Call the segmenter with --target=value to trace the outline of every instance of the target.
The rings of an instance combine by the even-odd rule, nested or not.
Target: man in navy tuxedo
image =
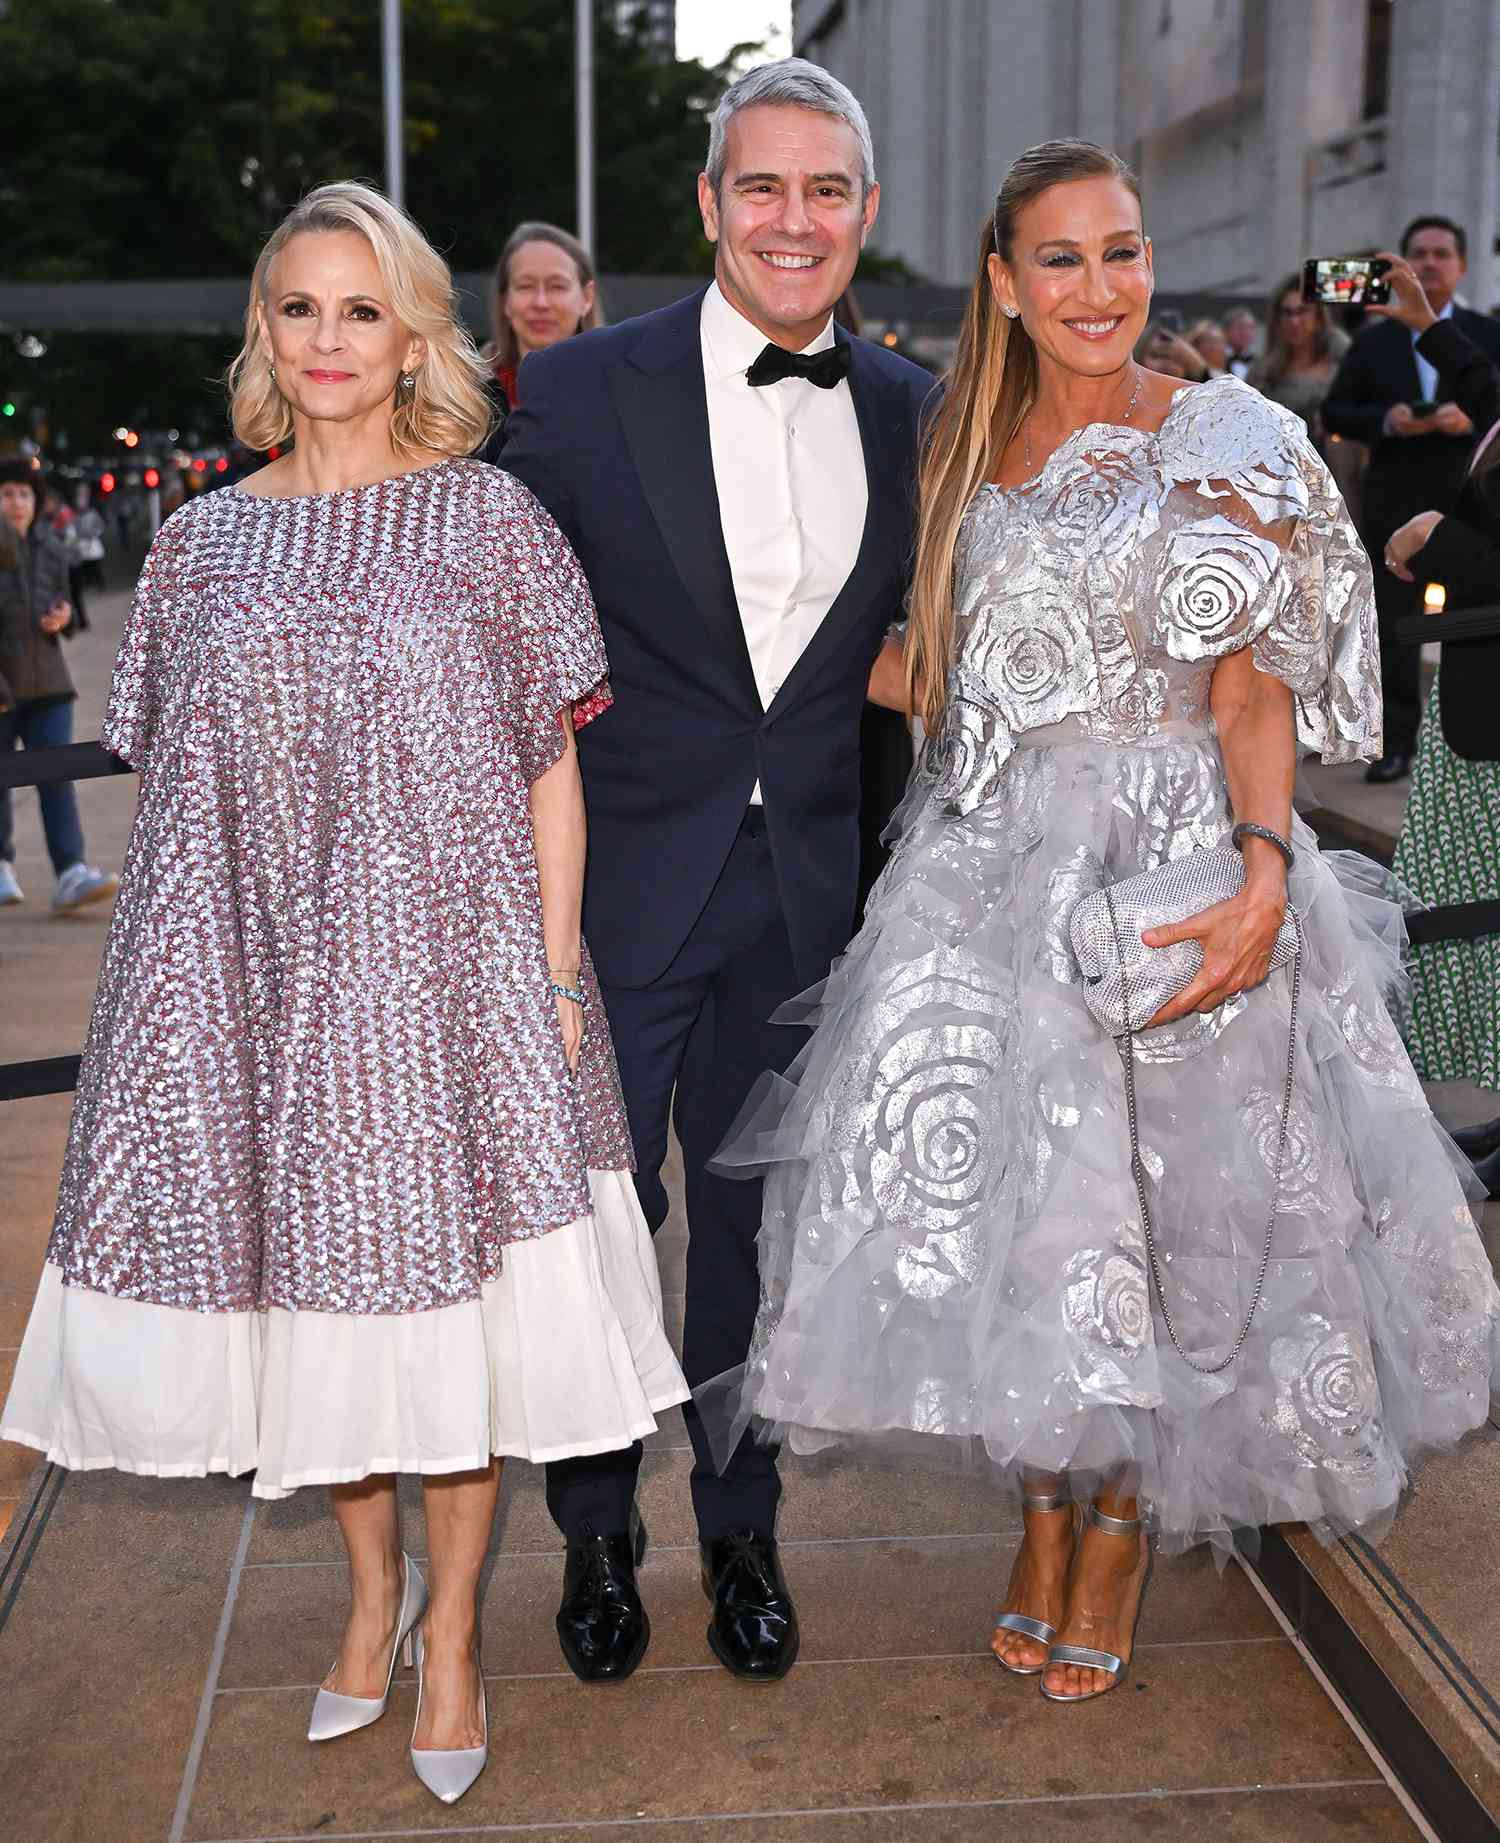
[[[661,1173],[671,1117],[682,1147],[689,1221],[683,1367],[694,1386],[744,1362],[756,1312],[761,1183],[718,1177],[707,1166],[761,1072],[784,1069],[804,1039],[769,1020],[780,1004],[822,977],[853,931],[859,862],[860,720],[872,665],[888,626],[899,617],[912,554],[918,415],[933,382],[921,369],[832,323],[879,205],[869,129],[856,98],[820,67],[791,58],[747,73],[719,102],[698,194],[706,235],[717,246],[713,285],[666,309],[562,343],[526,361],[501,463],[532,489],[571,541],[595,594],[610,660],[615,708],[579,735],[590,839],[583,917],[618,1055],[638,1167],[636,1186],[653,1231],[668,1213]],[[797,1622],[774,1542],[779,1489],[775,1448],[744,1440],[721,1474],[693,1405],[684,1410],[695,1453],[692,1482],[715,1656],[738,1676],[782,1677],[797,1655]],[[645,1539],[633,1505],[641,1448],[549,1465],[547,1502],[569,1545],[558,1631],[566,1661],[585,1680],[619,1680],[638,1665],[650,1637],[634,1574]]]
[[[1384,318],[1362,330],[1346,354],[1322,407],[1322,420],[1332,433],[1369,444],[1370,458],[1362,486],[1362,535],[1374,568],[1380,640],[1384,728],[1383,756],[1366,770],[1366,780],[1389,783],[1410,772],[1420,714],[1420,651],[1397,640],[1396,623],[1421,610],[1422,581],[1403,582],[1383,565],[1384,548],[1391,535],[1421,510],[1450,510],[1463,483],[1479,436],[1457,403],[1433,401],[1439,374],[1417,348],[1416,335],[1396,320]],[[1500,362],[1500,323],[1458,305],[1453,298],[1466,270],[1466,237],[1463,228],[1446,217],[1430,215],[1414,219],[1401,236],[1400,254],[1412,265],[1438,318],[1448,319],[1496,362]]]

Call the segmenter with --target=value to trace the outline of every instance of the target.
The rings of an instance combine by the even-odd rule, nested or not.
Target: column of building
[[[1500,216],[1500,6],[1493,0],[1445,0],[1441,3],[1395,7],[1389,106],[1392,236],[1411,218],[1423,212],[1441,212],[1464,225],[1470,237],[1470,273],[1462,292],[1474,305],[1487,309],[1500,295],[1500,284],[1493,245]]]

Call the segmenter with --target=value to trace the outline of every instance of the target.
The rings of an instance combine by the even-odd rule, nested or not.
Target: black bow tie
[[[746,373],[750,387],[760,387],[793,377],[805,379],[821,389],[832,389],[847,376],[850,362],[849,347],[843,343],[836,344],[811,355],[790,352],[774,344],[768,344]]]

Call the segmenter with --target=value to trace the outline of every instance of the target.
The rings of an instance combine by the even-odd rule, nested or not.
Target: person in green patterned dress
[[[1500,899],[1500,726],[1494,719],[1500,684],[1500,638],[1449,643],[1422,720],[1411,789],[1395,858],[1395,871],[1426,903],[1441,905]],[[1416,354],[1438,371],[1437,399],[1460,410],[1480,434],[1468,481],[1453,513],[1422,512],[1393,534],[1386,549],[1386,566],[1403,579],[1443,583],[1449,607],[1500,602],[1500,370],[1448,321],[1436,317],[1414,272],[1400,259],[1392,259],[1392,302],[1382,312],[1412,328]],[[1429,1081],[1466,1080],[1488,1090],[1500,1089],[1500,935],[1423,944],[1415,952],[1408,1048],[1417,1072]],[[1500,1195],[1500,1118],[1455,1135],[1494,1197]]]

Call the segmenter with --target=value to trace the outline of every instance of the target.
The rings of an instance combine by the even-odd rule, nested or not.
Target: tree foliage
[[[383,157],[379,0],[13,0],[0,10],[0,55],[9,106],[0,114],[0,273],[14,280],[243,274],[282,212],[313,185],[340,178],[381,176]],[[404,10],[407,200],[414,216],[457,269],[487,267],[517,220],[535,216],[571,226],[575,210],[572,9],[557,0],[406,0]],[[596,33],[598,260],[602,268],[640,272],[704,272],[709,260],[694,206],[694,178],[703,160],[708,110],[725,73],[654,59],[641,38],[599,6]]]

